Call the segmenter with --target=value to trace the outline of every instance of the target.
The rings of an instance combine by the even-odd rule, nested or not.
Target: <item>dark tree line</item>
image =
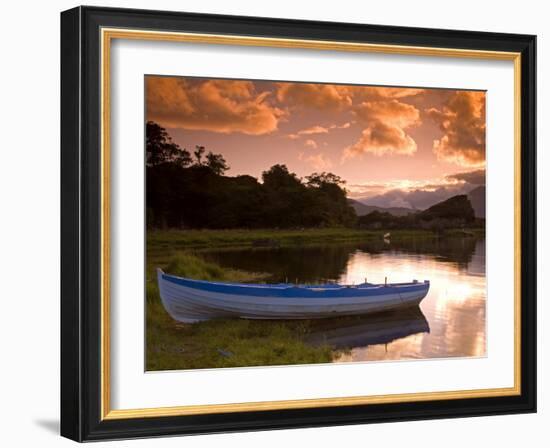
[[[221,154],[216,154],[209,152],[205,155],[206,151],[205,147],[197,145],[192,155],[187,149],[182,148],[172,140],[167,131],[155,122],[149,121],[146,125],[146,163],[148,168],[167,164],[182,168],[207,166],[213,172],[218,175],[222,175],[230,168]]]
[[[261,183],[253,176],[244,175],[231,177],[224,174],[230,168],[222,155],[209,152],[202,146],[196,146],[192,153],[176,144],[164,128],[153,122],[148,122],[146,126],[146,141],[147,223],[149,227],[168,228],[281,228],[335,226],[352,226],[356,224],[357,218],[355,211],[348,203],[343,180],[332,173],[315,173],[301,180],[284,165],[275,165],[262,173]]]

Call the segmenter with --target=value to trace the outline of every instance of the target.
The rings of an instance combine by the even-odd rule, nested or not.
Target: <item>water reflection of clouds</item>
[[[366,316],[363,329],[352,327],[327,334],[327,338],[353,338],[354,345],[350,352],[341,357],[340,361],[353,361],[480,356],[486,354],[486,314],[485,241],[472,238],[440,238],[427,240],[410,239],[393,241],[388,245],[379,240],[370,240],[366,242],[273,248],[225,250],[211,251],[205,254],[221,265],[246,271],[270,272],[270,282],[281,282],[287,280],[315,283],[330,281],[348,284],[359,284],[367,280],[373,283],[383,283],[386,276],[389,282],[408,282],[414,279],[421,281],[427,279],[431,282],[429,294],[421,303],[421,310],[429,325],[429,330],[418,331],[410,322],[404,326],[402,319],[389,319],[383,325],[376,319]],[[380,342],[382,334],[388,342]]]
[[[411,335],[386,344],[373,345],[355,348],[339,357],[338,362],[448,357],[485,356],[486,348],[486,303],[485,254],[484,241],[479,241],[470,261],[466,264],[450,261],[442,262],[441,258],[433,255],[414,255],[396,252],[386,252],[379,254],[356,251],[349,258],[346,271],[339,280],[344,283],[361,283],[367,278],[369,282],[383,283],[387,276],[389,282],[401,282],[429,279],[431,284],[429,294],[421,304],[421,308],[430,325],[430,332]]]

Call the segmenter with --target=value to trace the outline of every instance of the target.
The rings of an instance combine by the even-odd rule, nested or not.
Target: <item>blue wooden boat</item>
[[[180,277],[168,274],[158,268],[157,273],[160,295],[166,311],[176,320],[183,322],[194,322],[217,318],[278,319],[313,319],[352,315],[360,315],[419,305],[428,292],[430,284],[427,280],[421,282],[376,284],[366,283],[355,285],[321,284],[317,285],[271,284],[253,284],[203,281]]]

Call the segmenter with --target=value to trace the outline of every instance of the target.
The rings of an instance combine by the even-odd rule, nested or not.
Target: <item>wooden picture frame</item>
[[[61,13],[61,321],[61,435],[79,441],[319,426],[536,412],[536,95],[535,36],[524,35],[321,22],[89,7],[78,7]],[[513,61],[515,81],[515,284],[514,387],[463,391],[401,394],[396,396],[349,397],[233,404],[116,410],[110,407],[110,273],[109,268],[111,237],[109,226],[110,202],[110,84],[110,43],[117,39],[159,40],[217,45],[228,44],[259,48],[266,47],[449,57]]]

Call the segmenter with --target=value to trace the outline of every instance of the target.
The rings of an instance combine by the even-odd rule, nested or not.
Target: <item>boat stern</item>
[[[190,295],[193,293],[189,292],[186,288],[169,282],[165,277],[163,269],[157,268],[157,278],[159,293],[163,306],[168,314],[175,320],[185,323],[196,323],[216,317],[211,314],[207,308],[201,306],[200,301]]]

